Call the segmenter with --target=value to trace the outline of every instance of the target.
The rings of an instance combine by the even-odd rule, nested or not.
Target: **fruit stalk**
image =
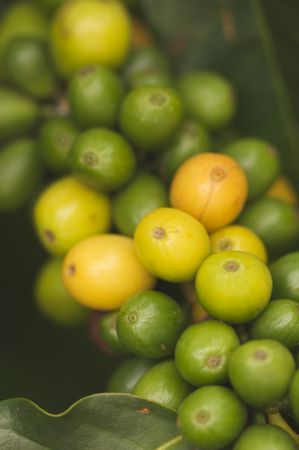
[[[292,438],[296,443],[298,446],[299,442],[299,434],[294,431],[287,422],[278,410],[273,410],[275,411],[268,411],[266,414],[267,418],[267,422],[270,424],[275,425],[281,428],[287,432]]]

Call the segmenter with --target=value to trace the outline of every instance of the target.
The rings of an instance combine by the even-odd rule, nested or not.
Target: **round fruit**
[[[277,299],[282,298],[286,298],[294,300],[299,303],[299,252],[291,252],[281,257],[276,260],[270,265],[270,269],[273,282],[273,287],[272,298]]]
[[[106,315],[105,311],[90,310],[88,319],[87,328],[88,336],[94,346],[106,355],[113,357],[119,357],[121,352],[117,350],[112,348],[105,340],[101,335],[99,331],[99,325],[102,318]],[[117,334],[115,328],[115,335],[114,333],[113,326],[111,326],[109,336],[114,343],[118,339]],[[124,352],[127,354],[129,352]],[[117,338],[114,340],[113,338]]]
[[[235,391],[245,403],[255,408],[260,409],[273,407],[287,395],[290,383],[295,371],[295,362],[293,357],[289,350],[279,342],[271,339],[263,339],[259,340],[251,340],[238,347],[232,354],[229,361],[228,370],[230,383]]]
[[[152,367],[142,375],[135,385],[132,391],[132,394],[137,396],[157,403],[165,407],[177,411],[177,410],[182,402],[191,391],[192,387],[183,379],[177,370],[173,361],[172,360],[169,360],[158,363]]]
[[[0,87],[0,142],[9,139],[29,133],[33,130],[38,120],[40,112],[38,104],[30,98],[10,89],[4,87]]]
[[[192,325],[183,331],[176,345],[175,352],[175,363],[178,370],[183,377],[185,379],[194,386],[199,386],[209,384],[222,384],[227,382],[228,378],[227,371],[228,361],[231,354],[240,344],[237,334],[232,327],[227,324],[213,320],[203,322]]]
[[[293,378],[291,382],[289,393],[289,397],[291,406],[292,412],[297,423],[299,423],[299,369],[297,369]]]
[[[173,354],[176,343],[185,325],[185,316],[181,307],[170,297],[162,292],[147,290],[138,293],[134,296],[129,298],[121,307],[117,317],[117,332],[120,341],[128,351],[137,356],[149,358],[159,358],[169,356]]]
[[[74,177],[70,176],[66,176],[51,183],[41,194],[37,200],[34,207],[34,225],[42,245],[51,253],[58,255],[64,255],[72,246],[86,237],[105,232],[109,229],[110,223],[110,203],[108,197],[104,194],[96,192],[79,181]]]
[[[155,360],[133,357],[125,359],[121,364],[119,364],[116,368],[110,377],[107,384],[106,391],[108,392],[127,393],[131,393],[135,385],[142,375],[148,371],[155,363]]]
[[[70,102],[71,111],[76,122],[81,128],[89,128],[97,126],[112,127],[116,124],[116,120],[121,101],[124,95],[124,89],[120,79],[113,70],[106,67],[93,65],[83,67],[72,76],[68,89],[68,98]]]
[[[128,352],[127,350],[120,341],[117,332],[116,327],[116,323],[118,311],[114,311],[112,312],[107,312],[100,316],[98,326],[99,337],[109,349],[118,354],[127,354]]]
[[[237,161],[244,171],[247,177],[248,183],[248,198],[251,199],[256,198],[264,193],[272,183],[280,171],[280,163],[277,150],[267,142],[260,139],[252,138],[241,138],[232,142],[224,149],[224,153],[228,155]]]
[[[247,182],[245,174],[239,165],[231,158],[225,155],[207,152],[192,157],[186,160],[178,169],[175,174],[170,187],[170,202],[173,207],[180,209],[192,215],[204,225],[208,231],[213,231],[227,225],[237,218],[242,209],[247,198]]]
[[[115,195],[112,204],[112,212],[114,221],[117,228],[121,233],[129,236],[133,236],[137,225],[146,214],[157,208],[167,206],[168,200],[167,191],[160,179],[148,172],[142,171],[137,174],[124,188]]]
[[[40,127],[38,141],[40,149],[41,158],[45,166],[51,171],[58,174],[66,172],[69,168],[69,156],[71,148],[77,136],[78,132],[72,121],[68,118],[56,117],[43,122]]]
[[[254,202],[247,205],[238,220],[239,224],[246,226],[251,229],[262,239],[265,244],[269,254],[272,256],[288,251],[299,237],[299,227],[298,214],[296,208],[292,205],[278,199],[264,197],[259,199]]]
[[[262,262],[267,263],[267,252],[265,246],[263,242],[252,230],[247,227],[239,225],[230,225],[214,232],[210,235],[211,249],[211,253],[216,253],[222,251],[232,250],[236,250],[250,253],[260,258]]]
[[[155,283],[155,278],[142,266],[135,253],[132,238],[114,234],[101,234],[82,240],[70,249],[64,260],[63,271],[63,280],[68,290],[75,299],[84,305],[92,309],[99,310],[116,310],[130,297],[143,290],[153,288]]]
[[[36,305],[40,312],[49,320],[56,324],[64,326],[75,326],[85,323],[87,318],[87,310],[83,306],[78,304],[70,295],[66,289],[63,282],[61,273],[62,267],[62,258],[51,258],[45,262],[38,272],[36,278],[34,288]]]
[[[132,87],[136,78],[145,74],[153,71],[157,71],[160,73],[168,74],[170,70],[168,61],[166,56],[160,48],[152,45],[147,46],[138,48],[134,48],[130,53],[127,58],[123,68],[123,76],[127,84]]]
[[[45,100],[54,97],[58,87],[55,74],[50,62],[45,43],[38,39],[31,37],[20,36],[9,43],[4,54],[4,69],[11,82],[18,88],[25,93],[39,100]]]
[[[60,73],[66,77],[71,75],[75,70],[89,64],[101,64],[111,67],[117,67],[121,65],[125,59],[129,50],[131,25],[129,16],[127,11],[121,2],[116,0],[104,1],[106,0],[74,0],[69,2],[65,2],[57,11],[52,22],[51,37],[51,48],[55,64]]]
[[[33,37],[42,40],[46,40],[48,35],[48,26],[47,21],[41,11],[30,2],[10,2],[4,6],[2,2],[1,15],[0,40],[0,78],[6,78],[6,76],[3,64],[3,55],[10,42],[19,37]]]
[[[140,150],[157,151],[162,151],[177,128],[182,118],[182,107],[180,98],[174,90],[166,86],[157,86],[146,85],[137,87],[130,91],[124,99],[120,109],[120,126],[125,136]]]
[[[278,341],[287,347],[291,349],[299,344],[299,307],[298,303],[292,300],[284,299],[278,299],[280,300],[271,301],[266,308],[250,325],[249,330],[250,334],[253,339],[273,339]]]
[[[116,190],[121,187],[130,180],[134,173],[136,164],[136,160],[133,150],[128,142],[118,133],[112,130],[104,128],[92,128],[78,135],[72,147],[70,154],[70,165],[72,172],[89,185],[100,191],[104,192]]]
[[[257,425],[252,425],[246,428],[234,445],[233,450],[296,450],[297,446],[288,433],[282,429],[276,426],[267,424],[263,425]]]
[[[33,139],[27,138],[22,138],[9,142],[1,148],[0,157],[0,211],[13,211],[26,205],[34,194],[38,186],[42,176],[42,170],[39,158],[37,145]]]
[[[225,251],[213,254],[206,258],[198,270],[195,281],[196,291],[201,304],[212,317],[231,323],[244,323],[253,319],[259,315],[266,307],[270,299],[272,287],[272,281],[269,269],[260,259],[251,254],[239,251]]]
[[[177,85],[183,99],[187,114],[199,120],[209,128],[214,129],[222,128],[230,122],[235,113],[236,105],[233,89],[229,82],[220,75],[215,73],[202,71],[194,71],[182,75],[178,80]]]
[[[294,187],[288,178],[283,175],[279,175],[274,181],[270,187],[266,192],[265,195],[268,197],[279,199],[287,202],[294,205],[298,205],[298,195]]]
[[[211,144],[211,140],[207,131],[203,126],[203,125],[196,120],[187,118],[181,124],[174,135],[169,145],[166,150],[163,150],[158,162],[159,168],[159,172],[162,178],[169,182],[171,181],[176,171],[183,162],[189,158],[200,153],[210,150]]]
[[[244,428],[247,420],[247,411],[244,405],[233,391],[227,387],[217,386],[205,386],[195,390],[192,394],[188,395],[181,405],[178,412],[178,426],[184,438],[190,443],[206,450],[219,450],[231,443],[237,438]]]
[[[136,228],[134,236],[134,243],[136,252],[140,260],[149,271],[158,277],[164,280],[175,282],[190,280],[194,277],[202,261],[208,256],[210,249],[210,244],[208,235],[203,225],[187,213],[174,208],[157,208],[143,217]]]

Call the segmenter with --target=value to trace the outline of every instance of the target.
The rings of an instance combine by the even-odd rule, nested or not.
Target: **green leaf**
[[[178,0],[165,0],[157,5],[157,0],[142,0],[144,15],[155,30],[168,53],[173,57],[175,69],[180,73],[196,68],[214,70],[226,76],[234,84],[239,106],[235,124],[241,135],[251,135],[269,140],[280,152],[284,169],[299,188],[298,168],[299,164],[299,129],[298,125],[299,107],[299,72],[298,55],[299,29],[297,21],[299,13],[299,3],[291,0],[249,0],[244,2],[239,0],[189,0],[185,2]]]
[[[0,402],[0,448],[7,450],[116,450],[192,450],[181,437],[176,426],[176,413],[153,403],[128,394],[95,394],[84,398],[75,403],[65,412],[58,415],[48,414],[32,402],[26,399],[10,399]]]

